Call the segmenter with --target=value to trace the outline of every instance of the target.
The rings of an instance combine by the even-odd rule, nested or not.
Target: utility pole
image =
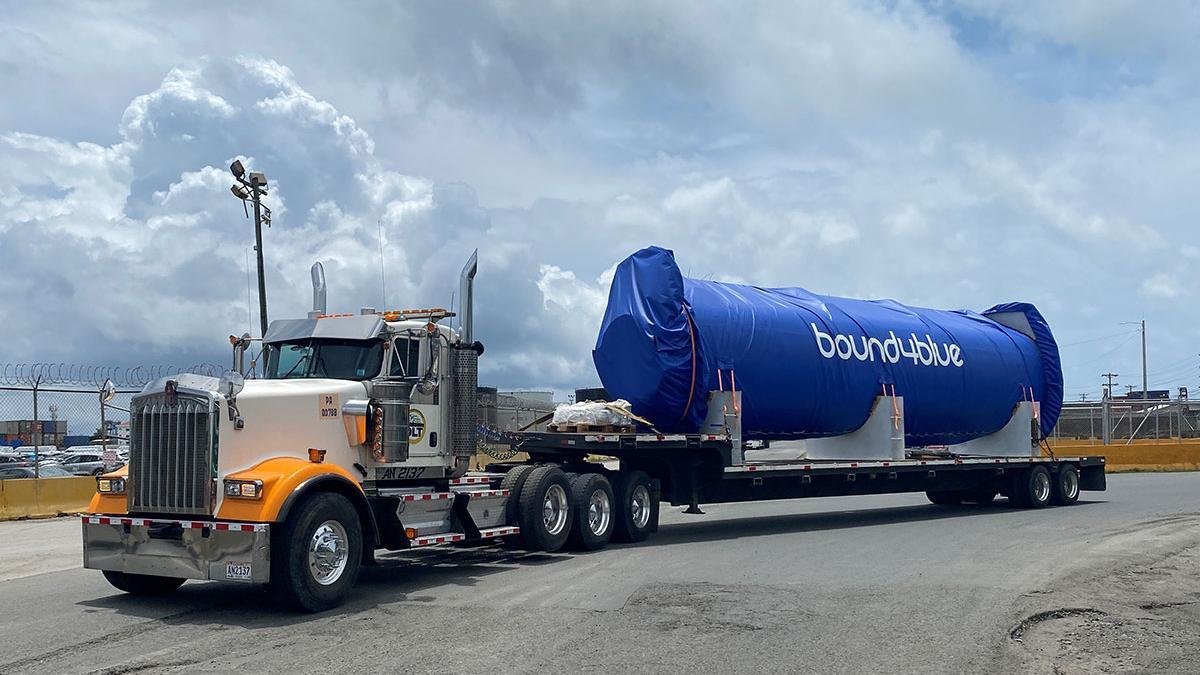
[[[1139,322],[1122,322],[1122,325],[1128,325],[1137,326],[1141,333],[1142,363],[1142,384],[1143,398],[1148,398],[1147,355],[1146,323],[1144,319]]]
[[[231,187],[231,192],[242,201],[244,206],[246,201],[252,201],[255,225],[257,270],[259,293],[259,306],[261,337],[266,335],[268,324],[267,305],[265,283],[262,226],[265,222],[269,228],[271,221],[271,210],[261,204],[261,197],[267,194],[267,177],[262,172],[251,172],[247,177],[245,169],[240,160],[235,160],[229,167],[238,183]]]
[[[1109,399],[1112,395],[1112,388],[1114,384],[1113,379],[1120,376],[1117,374],[1109,372],[1101,375],[1101,377],[1107,378],[1107,383],[1104,387],[1104,399]]]
[[[1120,376],[1118,374],[1109,372],[1101,375],[1108,380],[1104,388],[1102,403],[1102,443],[1107,446],[1111,441],[1111,410],[1112,388],[1114,384],[1113,379]]]
[[[1141,322],[1142,354],[1142,374],[1143,398],[1149,399],[1148,387],[1147,366],[1147,347],[1146,324],[1144,318]]]

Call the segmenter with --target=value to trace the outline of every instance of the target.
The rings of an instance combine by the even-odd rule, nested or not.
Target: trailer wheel
[[[581,474],[571,481],[571,496],[574,512],[574,523],[568,540],[573,548],[585,550],[597,550],[604,547],[612,536],[614,525],[614,510],[615,498],[610,482],[602,475],[597,473]]]
[[[646,539],[655,526],[654,520],[655,506],[653,502],[653,493],[648,475],[640,470],[618,472],[614,492],[616,501],[613,540],[625,542],[639,542]]]
[[[1056,505],[1071,505],[1077,503],[1079,496],[1079,472],[1075,466],[1070,464],[1064,464],[1060,468],[1053,484],[1052,502]]]
[[[185,582],[184,578],[165,577],[106,570],[102,574],[111,585],[120,590],[135,595],[162,595],[172,592]]]
[[[316,612],[328,609],[340,604],[353,586],[358,576],[363,553],[361,524],[355,508],[346,497],[336,493],[322,492],[309,497],[295,508],[273,538],[271,561],[272,565],[270,585],[273,593],[280,602],[299,611]]]
[[[1009,501],[1011,505],[1021,508],[1040,508],[1049,505],[1053,490],[1053,481],[1048,470],[1042,466],[1036,466],[1027,471],[1020,471],[1013,474],[1008,492]]]
[[[963,492],[946,490],[944,491],[927,491],[926,496],[931,503],[938,505],[958,505],[963,501],[964,497]]]
[[[561,549],[566,542],[571,531],[572,519],[571,487],[562,471],[554,466],[541,466],[529,473],[521,490],[518,509],[521,533],[528,548],[552,552]]]

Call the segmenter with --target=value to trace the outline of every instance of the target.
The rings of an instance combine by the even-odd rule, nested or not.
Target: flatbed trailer
[[[620,462],[620,471],[644,471],[652,480],[657,499],[675,505],[688,505],[693,512],[702,504],[813,497],[926,492],[935,503],[988,502],[1002,494],[1020,506],[1037,507],[1057,502],[1074,503],[1080,490],[1105,491],[1104,458],[1095,456],[1045,457],[918,455],[903,459],[842,461],[834,460],[745,460],[735,464],[731,438],[715,434],[661,434],[536,432],[520,434],[520,449],[528,453],[532,463],[558,464],[568,471],[604,470],[588,457],[611,457]],[[1027,500],[1024,488],[1034,489],[1029,478],[1040,467],[1049,474],[1051,484],[1039,486],[1043,493]],[[1064,469],[1075,474],[1074,489],[1056,499],[1057,486]],[[513,465],[495,464],[492,468],[502,470]]]

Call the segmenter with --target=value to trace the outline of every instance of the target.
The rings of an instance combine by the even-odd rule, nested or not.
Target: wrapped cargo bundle
[[[683,278],[671,251],[654,246],[634,253],[617,267],[593,356],[598,374],[610,395],[629,400],[635,413],[651,420],[661,431],[696,432],[707,414],[707,391],[723,388],[741,391],[744,439],[803,439],[847,434],[865,423],[877,396],[886,391],[903,397],[906,438],[908,447],[962,443],[997,431],[1007,423],[1019,401],[1038,401],[1042,436],[1053,430],[1062,406],[1063,385],[1057,346],[1046,322],[1034,306],[1023,302],[998,305],[980,314],[966,310],[948,311],[906,306],[892,300],[859,300],[818,295],[800,288],[768,288]]]

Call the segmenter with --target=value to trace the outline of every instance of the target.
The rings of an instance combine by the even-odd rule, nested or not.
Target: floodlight
[[[246,200],[250,198],[250,193],[243,187],[239,185],[233,185],[230,189],[233,194],[237,197],[242,200]]]
[[[265,188],[267,185],[267,178],[264,173],[258,172],[253,172],[249,174],[249,181],[252,185]]]
[[[245,173],[245,169],[240,160],[234,160],[230,167],[232,174],[237,178],[242,178]]]

